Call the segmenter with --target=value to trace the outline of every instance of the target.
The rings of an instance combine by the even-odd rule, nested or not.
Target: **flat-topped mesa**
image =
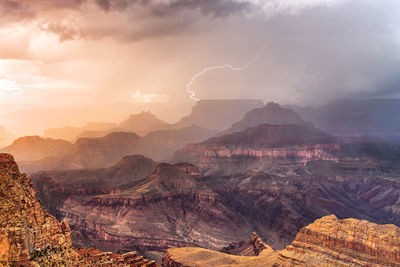
[[[334,215],[330,215],[317,220],[313,223],[301,229],[292,244],[280,251],[262,250],[259,256],[236,256],[198,248],[185,248],[169,249],[165,252],[163,260],[163,266],[168,267],[183,266],[187,267],[212,266],[281,266],[364,266],[400,266],[400,228],[394,225],[380,225],[363,220],[349,219],[340,220]]]

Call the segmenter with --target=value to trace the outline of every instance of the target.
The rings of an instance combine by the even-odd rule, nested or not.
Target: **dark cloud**
[[[8,0],[0,0],[0,17],[6,17],[5,23],[24,22],[37,19],[42,30],[58,35],[61,42],[79,39],[97,40],[102,38],[113,37],[119,40],[130,42],[138,41],[147,38],[161,37],[166,35],[183,33],[198,22],[206,19],[214,19],[244,12],[250,10],[252,6],[249,2],[239,2],[232,0],[186,0],[166,1],[144,0],[35,0],[23,2]],[[121,13],[121,17],[126,17],[126,21],[119,21],[120,25],[113,21],[108,24],[99,21],[84,21],[90,6],[96,6],[99,11]],[[68,22],[68,16],[74,14],[72,19]],[[79,24],[75,20],[81,20],[84,22]]]

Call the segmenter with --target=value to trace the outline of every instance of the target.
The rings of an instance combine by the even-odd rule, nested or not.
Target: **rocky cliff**
[[[71,245],[71,232],[68,224],[65,220],[58,222],[53,216],[49,215],[41,205],[32,186],[30,178],[24,174],[20,173],[17,165],[11,155],[7,154],[0,154],[0,257],[0,265],[7,266],[55,266],[101,266],[106,263],[111,264],[108,266],[115,266],[119,263],[123,266],[155,266],[154,262],[149,262],[143,258],[135,257],[139,260],[135,264],[132,255],[121,256],[98,252],[97,254],[102,255],[97,258],[76,249]]]
[[[180,248],[167,250],[164,255],[163,262],[164,267],[181,267],[220,266],[400,266],[400,228],[393,225],[378,225],[364,220],[348,219],[340,220],[335,215],[330,215],[317,220],[313,223],[301,229],[292,244],[280,251],[262,250],[259,255],[255,257],[243,256],[235,256],[203,249],[195,248]]]

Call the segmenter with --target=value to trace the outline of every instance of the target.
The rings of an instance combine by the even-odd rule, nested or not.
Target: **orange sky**
[[[282,103],[322,103],[338,97],[355,97],[396,95],[399,36],[400,5],[397,1],[349,0],[201,0],[195,1],[179,0],[0,0],[0,124],[24,133],[28,132],[15,117],[6,115],[17,110],[41,110],[49,108],[105,108],[97,115],[59,120],[58,124],[81,124],[90,119],[99,121],[118,120],[131,112],[145,108],[153,109],[161,119],[173,122],[188,113],[194,104],[185,88],[192,76],[208,66],[226,64],[241,66],[261,50],[261,56],[244,71],[236,72],[224,69],[208,73],[195,81],[193,88],[199,98],[259,98],[265,101],[273,100]],[[37,133],[48,124],[55,124],[53,119],[31,131]]]

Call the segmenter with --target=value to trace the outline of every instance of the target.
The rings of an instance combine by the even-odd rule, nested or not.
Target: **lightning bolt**
[[[194,83],[196,79],[200,77],[210,71],[217,70],[219,70],[227,68],[233,71],[242,71],[248,68],[248,66],[255,62],[259,57],[260,56],[260,52],[258,52],[253,58],[248,61],[242,66],[236,67],[229,64],[220,65],[207,67],[205,68],[200,72],[194,75],[191,79],[186,85],[187,92],[189,93],[191,99],[195,101],[199,101],[200,99],[196,97],[196,93],[191,89],[192,84]]]

